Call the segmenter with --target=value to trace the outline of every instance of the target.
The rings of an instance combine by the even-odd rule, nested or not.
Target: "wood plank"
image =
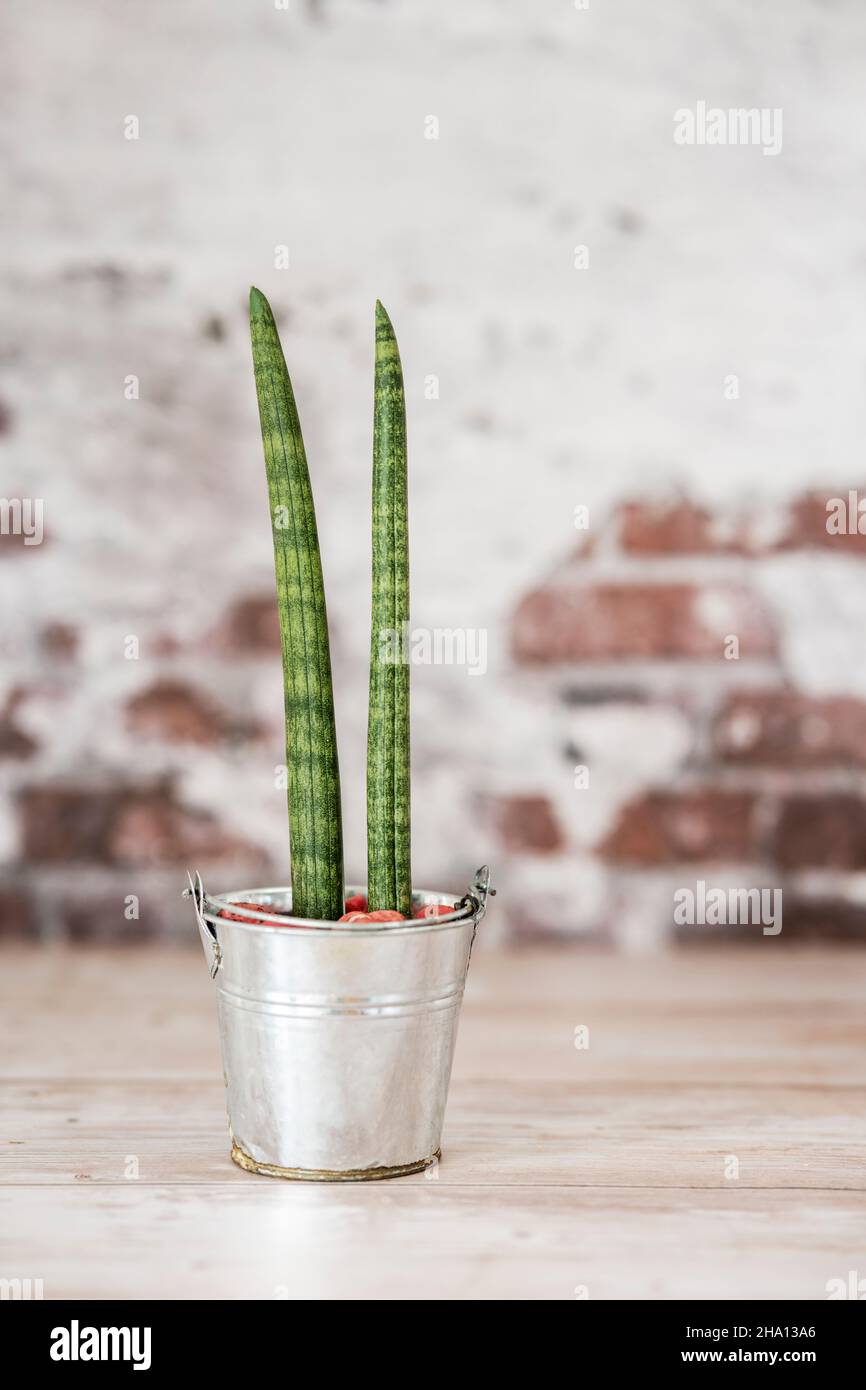
[[[45,1280],[46,1297],[574,1298],[579,1285],[593,1298],[673,1297],[824,1298],[827,1281],[862,1267],[866,1230],[864,961],[858,952],[766,949],[693,951],[641,960],[582,952],[475,952],[461,1027],[441,1162],[432,1172],[388,1183],[344,1186],[289,1184],[244,1174],[229,1161],[212,986],[198,950],[6,950],[0,977],[3,1036],[0,1052],[0,1243],[4,1272]],[[574,1047],[578,1026],[589,1028],[589,1047]],[[731,1155],[740,1163],[736,1180],[724,1166]]]
[[[866,1083],[866,962],[856,952],[792,952],[772,958],[754,951],[711,951],[659,957],[646,961],[578,953],[475,954],[460,1029],[454,1078],[633,1080],[671,1085],[724,1083],[833,1085]],[[220,1075],[213,992],[199,951],[59,951],[6,953],[0,984],[4,1029],[0,1075],[19,1078],[92,1075],[104,1077]],[[589,1027],[589,1050],[574,1049],[575,1027]]]
[[[861,1266],[866,1232],[866,1200],[859,1194],[749,1191],[647,1192],[631,1189],[451,1188],[435,1181],[411,1186],[402,1180],[335,1188],[258,1179],[232,1186],[56,1188],[33,1187],[0,1192],[4,1269],[21,1277],[43,1278],[46,1298],[71,1297],[415,1299],[575,1299],[575,1289],[586,1288],[589,1299],[670,1298],[824,1299],[827,1282]]]
[[[636,1085],[631,1083],[487,1082],[456,1080],[452,1086],[441,1163],[434,1178],[446,1185],[627,1186],[717,1188],[736,1186],[866,1190],[866,1115],[847,1113],[859,1105],[859,1094],[811,1087],[761,1088]],[[131,1158],[140,1183],[250,1183],[250,1178],[229,1161],[223,1084],[214,1080],[19,1081],[4,1084],[4,1138],[0,1143],[0,1184],[125,1183]],[[431,1180],[420,1173],[404,1180],[416,1184]]]

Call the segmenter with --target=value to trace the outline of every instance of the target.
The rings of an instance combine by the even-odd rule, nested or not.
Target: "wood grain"
[[[386,1183],[339,1187],[295,1185],[249,1176],[230,1164],[212,991],[200,954],[166,949],[150,951],[6,951],[0,976],[3,1024],[0,1160],[0,1273],[44,1278],[46,1296],[213,1298],[576,1298],[682,1297],[823,1298],[827,1281],[866,1267],[866,1067],[863,960],[852,952],[700,952],[644,960],[577,953],[474,954],[439,1166],[429,1172]],[[589,1048],[574,1048],[578,1026],[589,1028]]]

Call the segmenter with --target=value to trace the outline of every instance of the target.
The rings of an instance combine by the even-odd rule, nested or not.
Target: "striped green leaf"
[[[376,311],[373,466],[373,504],[372,611],[367,766],[368,897],[370,910],[395,909],[407,915],[411,913],[409,667],[405,645],[409,620],[409,574],[406,423],[402,369],[397,342],[388,314],[377,300]]]
[[[253,287],[250,294],[252,353],[267,475],[275,559],[284,680],[293,915],[324,920],[336,920],[343,913],[343,861],[340,788],[326,604],[313,498],[299,419],[293,393],[272,311],[265,297]]]

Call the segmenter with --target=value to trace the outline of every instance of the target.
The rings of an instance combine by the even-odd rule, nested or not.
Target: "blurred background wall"
[[[866,922],[866,535],[828,532],[827,501],[866,483],[863,461],[866,130],[862,118],[866,9],[855,0],[588,1],[474,0],[470,3],[268,0],[85,0],[64,9],[14,0],[3,10],[5,202],[11,229],[3,265],[2,493],[45,504],[41,545],[7,525],[1,537],[0,932],[50,939],[191,938],[190,910],[178,898],[187,867],[198,867],[214,891],[288,880],[281,693],[270,532],[246,326],[247,286],[258,283],[277,310],[312,465],[333,631],[349,880],[363,880],[373,307],[380,296],[397,326],[405,370],[410,438],[414,623],[488,638],[485,671],[444,663],[414,668],[414,868],[418,885],[460,890],[487,859],[501,891],[489,935],[604,941],[633,950],[714,934],[674,923],[672,893],[697,882],[784,888],[784,938],[862,936]],[[675,111],[708,106],[782,109],[783,149],[676,144]],[[753,926],[715,934],[763,939]]]

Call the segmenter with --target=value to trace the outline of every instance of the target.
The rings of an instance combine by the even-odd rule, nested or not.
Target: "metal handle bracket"
[[[192,898],[198,929],[211,979],[215,978],[222,964],[222,953],[215,930],[206,920],[203,915],[203,907],[205,899],[205,892],[200,873],[196,871],[195,878],[188,872],[189,887],[183,890],[183,896]]]
[[[490,886],[490,866],[484,865],[476,871],[475,877],[467,893],[457,906],[470,906],[476,914],[476,927],[486,913],[489,898],[496,895],[496,890]]]

